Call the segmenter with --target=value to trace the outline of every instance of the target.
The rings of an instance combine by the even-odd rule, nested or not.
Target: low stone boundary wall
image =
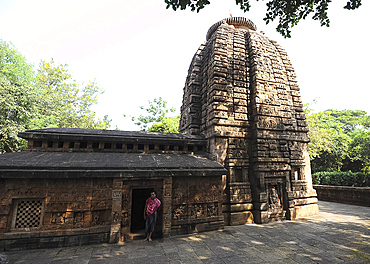
[[[108,243],[110,235],[110,226],[104,226],[100,227],[84,228],[74,230],[54,231],[30,232],[21,232],[5,233],[0,241],[0,251],[26,250],[42,248],[68,247],[75,246],[80,246],[92,244]]]
[[[339,186],[317,185],[313,185],[314,189],[316,189],[318,198],[319,200],[351,204],[366,206],[370,206],[370,188],[362,187],[355,187]]]

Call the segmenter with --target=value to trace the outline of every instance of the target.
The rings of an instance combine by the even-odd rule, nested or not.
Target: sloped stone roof
[[[7,153],[0,155],[0,178],[17,177],[67,177],[71,176],[76,177],[102,176],[100,177],[149,176],[213,176],[227,173],[223,166],[215,161],[204,156],[185,154],[161,154],[157,153],[153,154],[133,153],[87,153],[65,152],[20,152],[16,153]]]
[[[66,136],[71,137],[83,138],[87,137],[92,138],[110,138],[127,139],[131,138],[135,139],[158,140],[206,140],[203,136],[198,135],[194,135],[179,133],[173,133],[151,132],[132,131],[110,130],[87,129],[75,128],[48,128],[44,129],[40,129],[30,130],[23,132],[19,133],[19,136],[25,139],[42,138],[62,138]]]

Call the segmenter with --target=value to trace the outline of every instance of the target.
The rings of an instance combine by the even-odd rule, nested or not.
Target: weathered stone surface
[[[23,132],[18,135],[28,140],[28,149],[20,153],[11,153],[0,155],[0,248],[13,249],[64,246],[90,243],[127,241],[137,236],[136,231],[144,228],[143,209],[146,199],[154,189],[162,203],[159,210],[155,236],[165,236],[220,229],[224,224],[233,225],[252,223],[265,223],[278,220],[292,219],[317,213],[316,193],[312,186],[308,152],[307,125],[293,68],[285,52],[276,42],[257,32],[254,24],[248,18],[226,18],[214,24],[207,33],[207,42],[201,45],[192,60],[184,89],[183,103],[181,108],[180,133],[176,134],[61,128],[39,129]]]
[[[314,186],[317,191],[317,195],[320,200],[338,202],[366,206],[370,206],[370,189],[365,187],[359,187],[337,186],[316,185]]]
[[[243,211],[245,212],[232,212],[230,215],[230,225],[235,225],[252,224],[254,221],[252,212],[248,211]]]
[[[219,229],[224,226],[222,210],[223,187],[221,177],[227,171],[206,153],[206,141],[203,136],[176,134],[131,132],[74,129],[42,129],[24,132],[21,136],[29,140],[28,150],[18,153],[8,153],[0,156],[0,242],[5,249],[17,249],[82,245],[90,243],[99,243],[125,241],[136,237],[131,232],[144,228],[143,209],[146,199],[152,190],[156,191],[158,197],[162,202],[158,215],[157,227],[154,233],[155,237]],[[178,210],[181,206],[187,209],[184,215],[178,215]]]
[[[190,134],[196,133],[208,138],[209,149],[229,171],[229,177],[225,185],[225,191],[228,201],[224,202],[224,215],[231,214],[226,223],[236,223],[232,214],[230,204],[241,203],[250,203],[254,194],[264,193],[268,201],[269,214],[264,207],[255,207],[255,221],[261,223],[291,216],[285,212],[292,206],[308,205],[316,202],[315,193],[312,187],[307,148],[307,124],[302,108],[302,104],[294,70],[285,51],[276,42],[257,32],[253,22],[244,18],[227,18],[213,25],[207,33],[207,42],[201,46],[194,57],[189,69],[189,74],[184,89],[183,104],[181,110],[180,131]],[[233,186],[234,181],[249,183],[247,192],[241,186]],[[248,176],[235,176],[235,170],[248,170]],[[194,78],[198,80],[197,92],[193,91],[190,80]],[[199,99],[195,107],[191,107],[192,97],[195,93]],[[272,188],[276,190],[277,201],[271,202]],[[199,115],[202,119],[192,120],[191,115]],[[304,210],[295,210],[295,218]],[[250,212],[251,208],[246,207],[244,212]],[[286,194],[293,191],[292,195]]]

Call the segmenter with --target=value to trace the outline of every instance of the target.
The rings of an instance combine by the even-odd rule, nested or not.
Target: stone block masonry
[[[204,135],[208,140],[208,151],[215,155],[218,161],[228,169],[228,176],[224,178],[224,197],[223,210],[226,224],[234,225],[253,222],[262,223],[285,219],[291,219],[318,212],[316,193],[312,187],[307,145],[309,141],[307,134],[308,129],[306,123],[294,70],[285,51],[276,43],[257,31],[255,24],[247,18],[226,18],[214,24],[207,33],[207,42],[201,45],[192,60],[184,89],[183,104],[181,108],[180,132],[195,135]]]
[[[138,237],[143,233],[145,224],[143,213],[146,199],[154,189],[162,203],[159,212],[154,238],[221,229],[226,225],[239,225],[251,223],[263,223],[312,215],[318,212],[316,193],[312,186],[308,150],[307,125],[293,68],[284,50],[275,42],[258,32],[254,23],[245,18],[228,18],[213,24],[207,34],[207,42],[201,45],[193,57],[185,84],[179,134],[61,128],[35,129],[18,134],[28,141],[28,148],[21,152],[0,154],[0,250],[67,246],[94,243],[128,241]]]
[[[112,208],[112,179],[55,179],[51,181],[47,179],[0,179],[0,198],[2,209],[0,213],[0,234],[1,248],[9,250],[16,249],[82,245],[91,243],[95,241],[108,242]]]
[[[340,203],[344,203],[357,205],[366,206],[370,207],[370,187],[360,187],[338,186],[318,185],[314,185],[314,187],[317,191],[317,195],[320,200]]]
[[[0,251],[83,245],[98,243],[112,243],[125,242],[139,237],[144,231],[145,221],[143,215],[146,200],[154,190],[162,203],[159,209],[154,238],[167,237],[171,235],[193,233],[223,228],[224,222],[222,207],[222,178],[226,173],[225,168],[205,154],[206,140],[201,136],[174,134],[74,129],[58,128],[27,131],[19,135],[28,140],[28,149],[18,153],[7,153],[0,156]]]

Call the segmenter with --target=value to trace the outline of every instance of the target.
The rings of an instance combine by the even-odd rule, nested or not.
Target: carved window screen
[[[16,229],[21,229],[38,228],[41,226],[41,222],[43,209],[43,201],[40,199],[24,199],[20,200],[16,200],[15,217],[13,223],[13,228]]]

